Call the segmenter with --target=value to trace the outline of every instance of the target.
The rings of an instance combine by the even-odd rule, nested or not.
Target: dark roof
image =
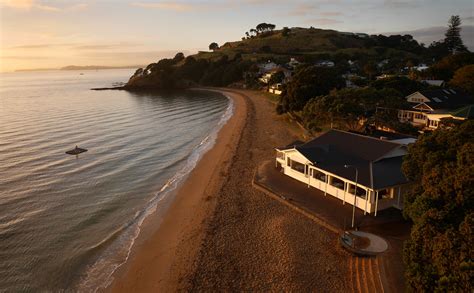
[[[430,102],[424,103],[428,105],[434,110],[439,109],[455,109],[472,103],[472,97],[462,91],[455,89],[438,89],[434,90],[422,90],[418,92],[430,100]]]
[[[456,117],[470,119],[474,118],[474,105],[469,105],[462,108],[456,110],[451,113],[454,117]]]
[[[384,131],[376,129],[374,129],[369,131],[365,134],[360,132],[352,131],[348,131],[351,133],[362,135],[366,135],[372,137],[381,139],[382,137],[389,141],[394,140],[396,140],[408,138],[417,138],[414,136],[412,136],[399,133]]]
[[[408,182],[401,172],[401,168],[402,156],[384,159],[379,159],[392,151],[399,148],[403,148],[403,146],[397,143],[352,133],[336,130],[331,130],[304,144],[294,147],[317,167],[344,178],[355,181],[355,172],[353,168],[345,168],[344,165],[351,165],[357,167],[359,173],[358,182],[363,185],[377,189],[402,184]]]

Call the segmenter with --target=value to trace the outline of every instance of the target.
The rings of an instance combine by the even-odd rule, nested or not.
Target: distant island
[[[66,66],[59,69],[62,70],[96,70],[115,69],[121,69],[138,68],[142,67],[141,65],[137,65],[119,66],[100,66],[94,65],[84,66],[68,65],[70,66]]]
[[[107,66],[91,65],[83,66],[73,65],[69,65],[59,68],[45,68],[23,69],[19,69],[14,71],[17,72],[23,72],[40,71],[61,70],[67,71],[80,70],[98,70],[117,69],[124,69],[139,68],[143,66],[141,65],[135,65],[113,66]]]

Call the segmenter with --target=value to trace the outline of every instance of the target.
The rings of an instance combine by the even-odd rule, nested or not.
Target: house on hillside
[[[291,58],[289,62],[287,63],[288,67],[291,67],[289,68],[294,69],[301,64],[303,63],[299,62],[296,58]]]
[[[268,62],[261,63],[257,65],[259,69],[259,72],[260,74],[264,74],[269,72],[279,67],[279,65],[269,60]]]
[[[334,67],[335,65],[336,64],[332,61],[328,60],[321,60],[317,62],[316,61],[315,66],[320,67]]]
[[[407,151],[406,145],[390,141],[337,130],[331,130],[304,144],[286,146],[276,149],[276,167],[284,174],[297,180],[310,187],[316,188],[325,194],[338,198],[344,204],[354,205],[366,213],[377,215],[377,212],[392,207],[403,209],[403,197],[410,189],[410,182],[406,179],[401,170],[402,160]]]
[[[268,92],[269,92],[276,95],[281,95],[283,91],[283,87],[282,83],[278,83],[276,84],[270,85],[269,90],[268,88]]]
[[[431,86],[435,86],[440,87],[444,86],[445,83],[444,80],[421,80],[421,82]]]
[[[461,91],[453,89],[438,89],[434,90],[424,90],[416,92],[406,97],[407,101],[411,106],[404,109],[398,110],[398,117],[401,122],[408,122],[415,126],[430,129],[435,129],[439,126],[439,122],[444,118],[451,118],[461,120],[472,118],[472,114],[470,110],[473,102],[470,96]]]
[[[270,81],[273,75],[277,73],[278,72],[283,72],[284,74],[284,79],[282,82],[282,83],[286,83],[287,82],[291,79],[292,73],[292,71],[284,67],[280,66],[279,66],[275,68],[271,70],[270,70],[264,74],[259,78],[259,81],[265,84],[268,84]]]

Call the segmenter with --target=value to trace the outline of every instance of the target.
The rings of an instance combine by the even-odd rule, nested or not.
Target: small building
[[[282,82],[285,83],[289,81],[291,79],[292,73],[289,69],[286,68],[281,66],[278,66],[270,70],[264,74],[259,78],[259,81],[265,84],[268,84],[274,74],[281,71],[284,75],[284,78]]]
[[[472,104],[472,98],[468,95],[461,91],[452,89],[438,89],[436,90],[424,90],[416,92],[406,97],[407,101],[412,106],[398,110],[398,117],[401,122],[408,122],[415,126],[421,127],[422,128],[435,129],[439,126],[440,119],[445,118],[452,118],[462,120],[469,119],[469,114],[466,116],[459,116],[455,113],[462,113],[461,109]]]
[[[276,83],[278,84],[274,84],[269,87],[268,92],[273,93],[271,94],[281,95],[283,90],[283,85],[280,83]]]
[[[315,66],[320,67],[334,67],[335,65],[336,64],[332,61],[328,60],[321,60],[317,62],[316,61]]]
[[[276,167],[280,169],[282,173],[299,181],[311,188],[316,188],[328,195],[341,199],[342,204],[348,204],[353,205],[367,213],[376,215],[378,211],[392,207],[403,209],[403,197],[410,189],[411,184],[405,177],[401,170],[402,160],[407,151],[406,145],[385,140],[337,130],[331,130],[304,144],[292,145],[276,149]]]
[[[296,58],[291,58],[289,62],[288,61],[288,66],[293,69],[294,69],[301,64],[303,63],[299,62]]]
[[[264,74],[269,72],[279,67],[279,65],[269,60],[268,62],[258,64],[259,72],[260,74]]]

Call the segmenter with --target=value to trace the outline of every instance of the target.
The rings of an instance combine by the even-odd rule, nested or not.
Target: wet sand
[[[257,92],[224,90],[234,101],[234,115],[219,133],[216,145],[203,158],[177,193],[176,197],[161,222],[158,229],[136,246],[128,262],[116,273],[116,279],[107,290],[115,292],[223,291],[270,291],[294,291],[343,292],[352,290],[347,255],[337,244],[337,235],[252,187],[252,176],[258,164],[274,157],[274,148],[302,138],[297,127],[289,127],[288,122],[275,114],[274,104]],[[148,225],[153,225],[153,218]]]

